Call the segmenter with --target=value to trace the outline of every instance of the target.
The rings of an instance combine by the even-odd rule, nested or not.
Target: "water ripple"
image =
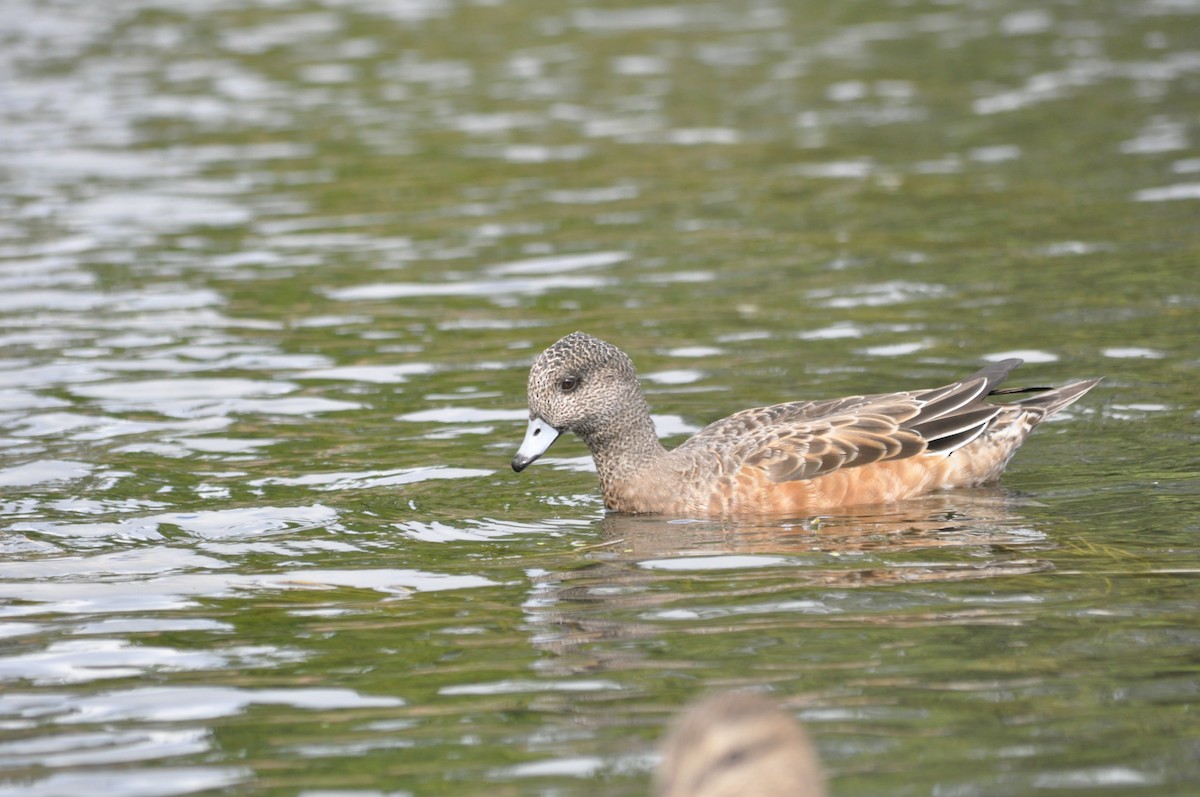
[[[94,790],[131,797],[165,797],[232,788],[251,777],[251,770],[243,767],[156,767],[152,769],[138,770],[117,769],[113,770],[91,769],[79,772],[57,772],[39,780],[33,780],[16,785],[0,784],[0,797],[73,797]]]

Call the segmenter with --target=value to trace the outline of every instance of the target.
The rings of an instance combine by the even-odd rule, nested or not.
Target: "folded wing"
[[[961,381],[937,389],[813,402],[788,403],[743,411],[708,426],[685,444],[684,449],[702,445],[728,454],[720,459],[734,467],[759,468],[773,483],[810,479],[844,468],[859,467],[877,462],[903,459],[927,452],[949,454],[981,436],[1005,405],[989,404],[983,400],[1022,361],[1012,359],[998,362]]]

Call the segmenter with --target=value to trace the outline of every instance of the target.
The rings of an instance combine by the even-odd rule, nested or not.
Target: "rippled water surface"
[[[1190,0],[1120,2],[718,2],[674,5],[360,0],[173,3],[9,0],[0,26],[0,795],[643,795],[664,722],[690,697],[735,686],[767,689],[811,728],[838,795],[1193,795],[1200,780],[1200,400],[1200,3]],[[738,523],[604,516],[586,448],[567,439],[520,476],[507,467],[524,430],[524,375],[537,351],[576,328],[619,343],[637,362],[663,435],[673,440],[746,405],[944,384],[999,356],[1024,356],[1026,384],[1104,375],[1106,382],[1028,441],[1001,484],[843,516]]]

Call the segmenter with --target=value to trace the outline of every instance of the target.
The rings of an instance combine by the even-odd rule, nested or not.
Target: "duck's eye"
[[[567,376],[560,380],[559,386],[560,390],[565,393],[568,393],[574,390],[579,384],[579,379],[575,376]]]

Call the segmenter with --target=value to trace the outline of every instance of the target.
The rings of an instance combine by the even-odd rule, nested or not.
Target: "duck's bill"
[[[539,418],[534,416],[530,421],[523,441],[511,464],[514,471],[519,472],[540,457],[560,435],[560,431]]]

